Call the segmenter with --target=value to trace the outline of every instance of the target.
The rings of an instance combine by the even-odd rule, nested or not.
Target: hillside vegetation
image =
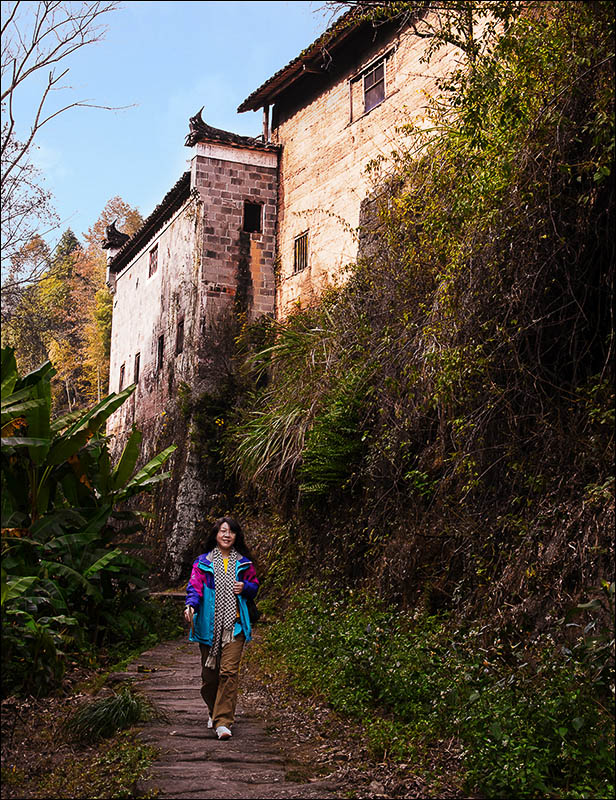
[[[444,99],[429,104],[429,130],[408,128],[400,132],[400,147],[390,160],[372,163],[376,191],[365,205],[361,255],[340,287],[330,287],[320,302],[265,330],[269,345],[249,348],[255,328],[242,333],[226,415],[215,407],[228,471],[237,480],[245,514],[262,520],[259,542],[272,609],[284,600],[288,611],[269,636],[270,655],[306,692],[320,691],[340,710],[371,718],[369,730],[375,753],[418,761],[432,741],[457,741],[467,788],[493,796],[607,797],[612,793],[613,725],[613,387],[613,116],[614,18],[610,3],[532,3],[441,87]]]

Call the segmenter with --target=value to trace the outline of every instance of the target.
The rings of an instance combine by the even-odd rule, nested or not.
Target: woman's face
[[[219,548],[223,551],[228,551],[233,545],[236,538],[236,534],[232,532],[227,522],[223,522],[220,527],[217,534],[216,539]]]

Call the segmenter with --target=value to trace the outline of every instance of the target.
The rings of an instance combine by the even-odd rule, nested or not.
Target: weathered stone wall
[[[277,296],[277,314],[284,316],[297,301],[305,304],[328,283],[344,279],[343,267],[356,259],[358,245],[357,232],[361,203],[373,187],[365,169],[369,162],[381,156],[387,157],[403,143],[404,137],[396,128],[411,121],[420,122],[428,94],[435,91],[437,78],[451,68],[457,57],[457,51],[443,49],[427,64],[421,62],[426,43],[408,31],[395,33],[358,48],[334,53],[329,79],[314,75],[312,88],[307,79],[302,89],[291,87],[288,94],[279,99],[273,115],[273,141],[283,146],[280,167],[279,223],[278,244],[280,264],[280,278]],[[386,95],[383,102],[364,114],[362,72],[381,56],[386,57]],[[294,275],[294,238],[308,230],[309,263],[307,268]]]
[[[135,353],[141,354],[137,390],[108,421],[107,432],[115,436],[114,454],[117,458],[133,423],[143,432],[142,463],[173,442],[179,446],[170,463],[173,475],[145,504],[156,515],[143,536],[144,552],[157,572],[172,582],[179,580],[207,526],[226,509],[217,509],[215,488],[210,485],[193,439],[198,439],[198,419],[192,415],[200,397],[220,392],[229,345],[233,342],[232,318],[241,313],[251,320],[274,311],[274,252],[275,246],[278,154],[275,150],[263,151],[198,143],[191,162],[191,196],[150,239],[115,279],[109,391],[118,391],[122,364],[124,368],[124,387],[134,382]],[[244,232],[244,202],[261,205],[261,231]],[[150,251],[158,246],[158,266],[150,277]],[[183,347],[178,347],[178,323],[183,322]],[[159,338],[163,337],[162,361],[159,365]]]
[[[274,265],[276,220],[278,152],[253,150],[217,144],[197,143],[191,166],[191,183],[199,192],[202,198],[204,226],[202,248],[202,277],[205,297],[224,304],[224,295],[235,298],[237,292],[240,307],[252,319],[274,311]],[[245,201],[261,205],[261,232],[243,233]]]

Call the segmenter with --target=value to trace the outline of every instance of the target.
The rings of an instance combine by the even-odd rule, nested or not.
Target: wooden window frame
[[[386,97],[386,67],[387,57],[385,56],[375,62],[368,70],[364,71],[362,79],[363,87],[364,113],[367,113],[384,101]],[[371,99],[371,105],[368,105],[368,93],[373,91],[379,87],[381,88],[381,92],[379,98],[373,102]],[[367,85],[369,81],[380,68],[383,71],[380,77],[372,81]]]
[[[176,342],[175,351],[176,355],[182,354],[184,347],[184,318],[180,318],[182,319],[178,320],[176,331]]]
[[[308,267],[309,259],[309,238],[308,240],[309,231],[306,230],[294,238],[294,251],[293,274],[297,274],[303,271]]]
[[[398,46],[394,45],[378,55],[358,70],[348,79],[349,97],[349,125],[363,117],[390,97],[394,92],[392,76],[395,72],[395,57]],[[383,97],[368,108],[366,104],[366,91],[375,87],[380,81],[374,83],[366,88],[366,80],[382,65],[383,67]]]
[[[148,277],[152,277],[156,272],[158,268],[158,243],[149,251],[149,272]]]

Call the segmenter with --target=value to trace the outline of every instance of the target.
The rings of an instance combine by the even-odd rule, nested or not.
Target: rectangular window
[[[150,251],[149,256],[149,278],[157,271],[158,261],[158,244]]]
[[[383,59],[372,67],[364,76],[364,112],[367,112],[383,101],[385,97],[385,60]]]
[[[136,353],[134,361],[134,383],[137,384],[139,380],[140,368],[140,353]]]
[[[164,352],[164,335],[160,335],[158,338],[157,353],[157,369],[158,371],[162,370],[163,366]]]
[[[122,391],[124,385],[125,375],[125,364],[122,364],[120,368],[119,385],[119,391]]]
[[[305,269],[308,265],[308,233],[307,231],[295,238],[294,245],[294,273],[297,273]]]
[[[244,204],[244,212],[243,231],[251,233],[260,233],[262,230],[262,206],[261,204],[245,201]]]
[[[184,320],[182,319],[178,321],[176,335],[176,354],[182,353],[184,344]]]

